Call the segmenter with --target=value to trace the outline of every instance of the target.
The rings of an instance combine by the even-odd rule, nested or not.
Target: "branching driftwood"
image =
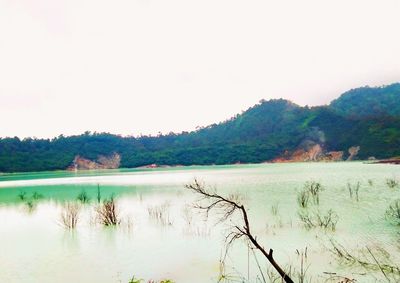
[[[249,240],[254,247],[261,252],[279,274],[286,283],[292,283],[294,282],[278,264],[273,257],[273,250],[271,249],[268,251],[258,243],[256,237],[252,234],[246,209],[240,202],[238,195],[231,195],[226,198],[216,193],[208,191],[203,184],[199,183],[195,178],[194,183],[186,185],[186,188],[202,196],[202,200],[207,200],[208,204],[204,206],[200,204],[196,205],[197,208],[206,211],[207,216],[212,209],[217,209],[223,212],[223,213],[219,221],[221,222],[226,220],[232,216],[236,212],[240,212],[243,222],[243,226],[235,225],[233,231],[228,234],[226,238],[228,245],[238,239],[243,237]]]

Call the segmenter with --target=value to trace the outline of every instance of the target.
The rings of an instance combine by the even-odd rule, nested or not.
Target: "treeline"
[[[400,84],[394,84],[389,86],[376,88],[364,87],[347,92],[328,106],[312,107],[301,107],[284,99],[263,101],[244,112],[226,121],[189,132],[156,136],[124,137],[107,133],[93,133],[87,132],[81,135],[65,137],[61,136],[51,139],[34,139],[4,138],[0,139],[0,172],[38,171],[64,169],[69,166],[76,155],[93,160],[97,159],[99,155],[108,156],[115,152],[121,154],[121,167],[135,167],[150,164],[178,165],[207,164],[256,163],[270,160],[281,155],[286,151],[291,151],[308,144],[319,143],[327,150],[347,150],[350,146],[360,145],[359,159],[365,159],[371,156],[378,158],[386,158],[400,155]],[[378,106],[371,108],[371,103]]]

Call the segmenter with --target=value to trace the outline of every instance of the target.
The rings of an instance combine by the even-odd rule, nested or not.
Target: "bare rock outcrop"
[[[293,152],[285,151],[283,155],[276,158],[271,162],[277,163],[286,162],[307,162],[330,161],[342,161],[344,153],[343,151],[334,151],[326,152],[320,144],[314,144],[307,147],[302,147],[298,149]]]
[[[347,161],[351,161],[352,160],[358,155],[360,148],[360,146],[353,146],[348,149],[348,153],[350,154],[348,158],[347,157]]]
[[[112,155],[108,156],[99,156],[96,162],[82,157],[78,155],[73,159],[72,165],[67,169],[70,170],[85,170],[106,169],[114,169],[119,168],[121,159],[120,155],[117,153],[113,153]]]

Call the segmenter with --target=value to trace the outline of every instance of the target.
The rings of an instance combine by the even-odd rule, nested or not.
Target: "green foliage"
[[[373,155],[377,158],[386,158],[400,155],[400,83],[384,87],[374,88],[364,87],[347,92],[328,106],[314,107],[301,107],[289,101],[281,99],[264,101],[223,122],[199,128],[195,131],[154,136],[124,137],[107,133],[94,133],[86,132],[80,135],[66,137],[62,136],[51,139],[26,138],[21,140],[17,137],[0,138],[0,172],[42,171],[47,170],[62,170],[70,166],[75,156],[79,155],[87,159],[96,160],[100,155],[108,156],[115,152],[121,155],[121,167],[136,167],[150,164],[175,165],[206,165],[211,164],[254,163],[263,162],[281,156],[285,151],[294,152],[299,146],[316,143],[322,144],[327,151],[346,151],[350,147],[358,144],[361,148],[358,157],[363,160]]]
[[[78,200],[83,203],[89,203],[90,199],[90,198],[85,190],[82,191],[82,192],[78,194],[77,199]]]
[[[400,116],[400,83],[396,83],[391,85],[387,86],[373,88],[369,87],[364,87],[351,90],[345,93],[339,98],[333,101],[329,106],[341,115],[355,117],[353,118],[380,116]]]

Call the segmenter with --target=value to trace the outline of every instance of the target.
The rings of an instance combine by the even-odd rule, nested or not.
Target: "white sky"
[[[87,130],[129,135],[188,130],[224,120],[264,99],[284,97],[302,105],[317,105],[327,103],[348,89],[366,85],[374,86],[400,81],[400,0],[331,0],[273,1],[229,0],[0,0],[0,136],[21,136],[52,137],[61,134],[78,134]]]

